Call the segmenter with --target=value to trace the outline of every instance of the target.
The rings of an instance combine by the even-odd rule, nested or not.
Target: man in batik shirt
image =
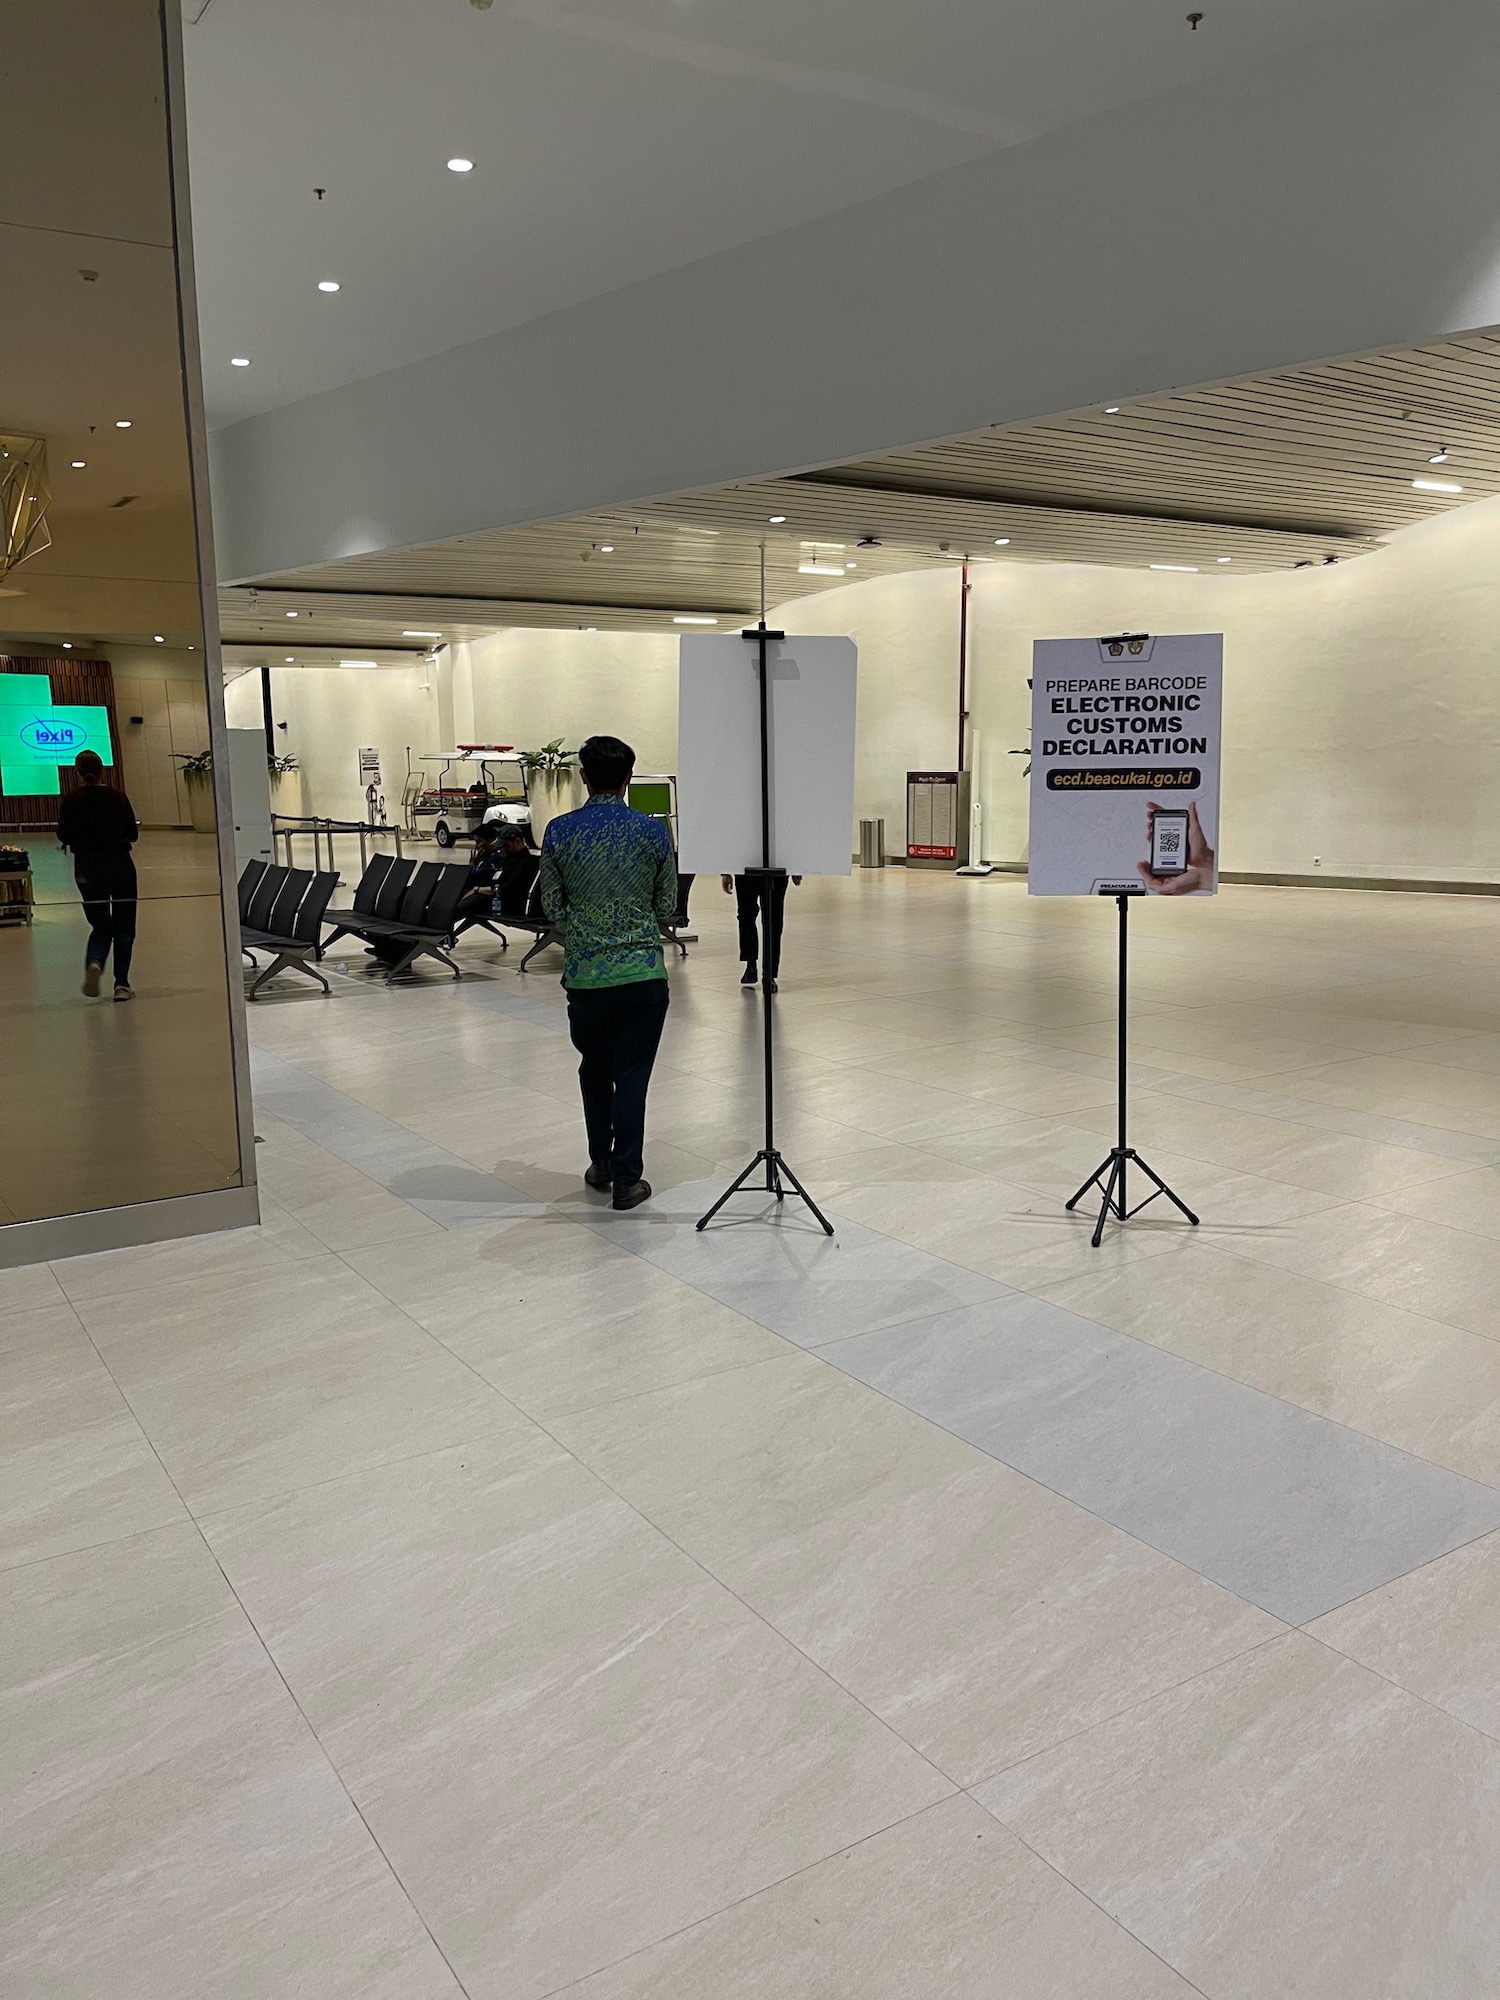
[[[643,1176],[645,1104],[650,1077],[670,1001],[659,926],[673,918],[678,884],[671,839],[663,823],[625,804],[635,760],[633,748],[611,736],[594,736],[582,745],[578,756],[590,797],[585,805],[548,823],[541,850],[540,893],[545,916],[564,931],[570,1037],[580,1056],[579,1078],[591,1161],[584,1180],[598,1192],[612,1187],[614,1209],[629,1210],[649,1198],[652,1189]]]

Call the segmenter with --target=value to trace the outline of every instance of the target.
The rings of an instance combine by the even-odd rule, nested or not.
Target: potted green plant
[[[180,766],[186,792],[191,823],[195,831],[213,833],[217,828],[213,783],[213,748],[208,747],[194,754],[173,753]]]
[[[273,812],[295,817],[301,812],[301,770],[297,758],[290,754],[280,755],[271,753],[266,756],[272,808]]]
[[[577,752],[563,748],[563,739],[557,738],[535,750],[517,752],[518,758],[526,777],[533,839],[537,843],[551,819],[571,809],[574,803],[574,760]]]

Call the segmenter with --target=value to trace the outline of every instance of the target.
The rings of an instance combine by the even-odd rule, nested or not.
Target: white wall
[[[530,750],[561,736],[570,750],[591,734],[616,734],[635,748],[640,771],[675,772],[677,740],[677,639],[672,635],[607,632],[510,630],[454,651],[469,653],[476,736]]]
[[[1500,786],[1495,769],[1500,730],[1500,499],[1458,508],[1403,532],[1377,553],[1333,566],[1246,578],[1212,571],[1195,576],[997,561],[974,567],[970,613],[970,708],[979,736],[978,789],[986,813],[986,858],[1010,862],[1024,857],[1027,807],[1024,760],[1004,753],[1028,742],[1031,645],[1033,639],[1133,631],[1224,631],[1225,703],[1221,865],[1230,870],[1500,881]],[[851,633],[860,645],[861,681],[857,813],[887,818],[887,845],[899,851],[904,829],[903,772],[926,763],[951,769],[956,748],[958,579],[928,572],[852,585],[776,611],[788,630]]]
[[[289,726],[276,732],[278,752],[298,758],[301,784],[272,799],[277,810],[356,820],[364,816],[365,800],[359,778],[358,749],[371,745],[380,751],[388,819],[399,820],[408,745],[415,763],[421,753],[452,747],[439,741],[438,712],[432,669],[418,666],[367,671],[335,668],[272,669],[273,717]],[[226,687],[227,726],[249,728],[264,725],[260,673],[252,670]]]
[[[171,647],[111,645],[103,649],[111,663],[124,785],[140,821],[147,826],[183,826],[191,824],[191,810],[176,756],[197,754],[209,744],[209,728],[203,652]],[[130,721],[136,714],[143,718],[139,724]]]
[[[1457,508],[1399,534],[1380,552],[1337,565],[1265,576],[1184,575],[998,561],[971,570],[969,686],[988,859],[1015,862],[1025,855],[1027,798],[1023,759],[1005,753],[1028,742],[1031,641],[1123,630],[1224,631],[1225,717],[1221,863],[1227,870],[1500,882],[1500,499]],[[958,564],[935,571],[856,583],[775,609],[772,619],[792,632],[851,633],[861,649],[855,817],[885,817],[888,848],[899,853],[904,837],[904,773],[911,768],[952,768],[957,750]],[[530,748],[559,735],[572,747],[596,730],[621,735],[636,747],[640,769],[676,770],[677,642],[675,636],[514,630],[474,643],[448,668],[473,711],[475,737]],[[293,723],[284,742],[305,761],[317,812],[357,813],[356,750],[362,741],[380,744],[392,777],[402,769],[401,745],[437,749],[436,694],[419,694],[420,671],[287,670],[276,675],[277,711]],[[228,689],[231,724],[259,721],[259,682],[252,676]]]

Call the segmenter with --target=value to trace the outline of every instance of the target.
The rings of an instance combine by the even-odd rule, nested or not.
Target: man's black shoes
[[[612,1205],[615,1211],[628,1211],[640,1205],[650,1198],[652,1191],[650,1183],[643,1179],[632,1184],[616,1187],[614,1192]]]
[[[756,966],[752,964],[747,964],[742,975],[741,985],[745,987],[754,986],[758,980],[758,972]]]
[[[602,1192],[608,1191],[612,1185],[612,1178],[608,1164],[591,1163],[584,1175],[585,1183],[592,1189]]]

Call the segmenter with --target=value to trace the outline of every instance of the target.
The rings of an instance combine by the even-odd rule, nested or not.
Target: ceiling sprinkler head
[[[1189,12],[1186,18],[1191,29],[1195,32],[1205,15],[1200,11]]]

